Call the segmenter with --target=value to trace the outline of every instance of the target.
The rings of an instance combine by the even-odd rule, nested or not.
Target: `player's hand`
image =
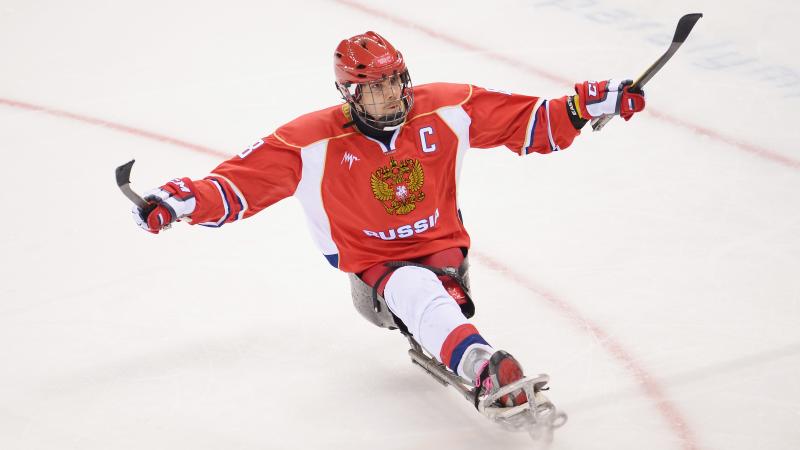
[[[605,115],[619,115],[627,121],[632,117],[634,113],[642,111],[645,106],[645,95],[641,89],[631,89],[632,81],[612,79],[598,82],[586,81],[575,85],[582,118],[586,119],[599,117]]]
[[[143,229],[156,235],[162,230],[169,228],[170,224],[191,214],[195,207],[195,190],[192,181],[186,178],[172,180],[164,185],[147,193],[144,198],[148,202],[148,206],[142,209],[135,205],[132,209],[133,220]]]

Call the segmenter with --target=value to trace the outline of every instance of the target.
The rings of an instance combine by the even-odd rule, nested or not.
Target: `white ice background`
[[[491,344],[514,353],[529,373],[548,372],[552,379],[550,397],[571,416],[556,438],[553,449],[800,449],[800,138],[795,121],[800,102],[800,47],[794,34],[800,14],[798,2],[578,0],[418,1],[315,0],[311,1],[5,1],[0,4],[0,212],[0,450],[315,449],[518,449],[532,446],[526,435],[505,433],[478,415],[470,405],[411,365],[401,335],[371,326],[352,309],[347,276],[332,269],[313,246],[297,202],[285,200],[249,220],[214,230],[180,224],[156,237],[140,231],[131,221],[128,202],[113,185],[113,168],[135,156],[133,187],[142,192],[176,176],[203,177],[221,161],[300,114],[338,103],[332,79],[332,50],[341,38],[369,30],[379,31],[404,52],[415,84],[450,80],[555,98],[570,93],[574,81],[637,75],[666,49],[675,22],[685,12],[705,13],[684,46],[648,86],[648,110],[627,123],[615,118],[602,133],[584,132],[567,151],[521,158],[503,149],[470,151],[461,178],[460,201],[473,242],[472,283],[479,310],[475,322]],[[109,126],[111,122],[215,150],[219,157]]]

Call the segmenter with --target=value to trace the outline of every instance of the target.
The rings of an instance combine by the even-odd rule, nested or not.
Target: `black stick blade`
[[[704,15],[701,13],[693,13],[684,15],[679,21],[673,38],[673,43],[683,43],[686,39],[696,23]]]
[[[115,170],[116,181],[118,186],[124,195],[141,209],[144,209],[148,207],[148,203],[138,194],[133,191],[130,186],[130,176],[133,164],[136,160],[132,160],[118,167]]]
[[[133,164],[135,163],[135,159],[116,168],[115,173],[116,178],[116,182],[119,187],[130,183],[130,176],[132,169]]]

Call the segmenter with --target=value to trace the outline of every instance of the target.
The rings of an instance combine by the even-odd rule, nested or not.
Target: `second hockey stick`
[[[143,210],[149,207],[148,202],[144,200],[141,196],[132,190],[130,186],[130,174],[135,160],[132,160],[116,168],[115,175],[117,185],[124,195],[138,207]]]

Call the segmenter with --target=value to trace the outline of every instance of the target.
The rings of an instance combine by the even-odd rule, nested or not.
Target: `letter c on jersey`
[[[433,135],[434,131],[432,127],[424,127],[419,130],[420,140],[422,151],[426,153],[430,153],[436,151],[436,144],[429,145],[426,138],[426,134],[429,135]]]

